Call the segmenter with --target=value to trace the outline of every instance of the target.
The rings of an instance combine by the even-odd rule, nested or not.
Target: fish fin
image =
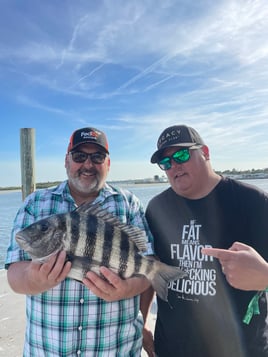
[[[150,276],[148,276],[149,281],[150,280],[151,280],[152,286],[160,298],[165,301],[168,301],[167,297],[168,295],[168,283],[171,281],[177,280],[187,276],[187,273],[182,270],[178,267],[168,265],[159,261],[156,261],[157,270],[154,274],[154,276],[150,279]]]
[[[76,209],[77,212],[82,215],[93,215],[106,222],[108,222],[117,227],[128,235],[129,239],[131,239],[135,244],[139,251],[143,252],[147,252],[147,239],[145,231],[144,231],[138,227],[130,225],[123,223],[115,216],[106,210],[102,208],[99,204],[93,204],[89,202],[85,202]]]
[[[80,214],[87,213],[95,214],[99,211],[105,211],[99,204],[95,204],[91,202],[84,202],[74,210]]]
[[[43,257],[37,257],[32,254],[31,255],[32,261],[35,262],[42,264],[47,262],[51,256],[55,256],[54,255],[58,254],[59,250],[55,250],[55,251],[48,255]]]
[[[148,248],[147,245],[147,237],[145,231],[144,231],[139,228],[135,226],[129,226],[125,225],[121,227],[122,231],[126,232],[131,240],[133,241],[137,248],[140,252],[146,252]]]

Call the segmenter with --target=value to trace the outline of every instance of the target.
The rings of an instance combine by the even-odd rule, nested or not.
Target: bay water
[[[4,264],[6,252],[8,246],[13,223],[17,211],[22,203],[22,195],[21,191],[0,191],[0,269],[4,269]],[[152,197],[169,187],[168,183],[152,183],[148,184],[124,184],[120,185],[121,187],[129,190],[135,194],[141,201],[144,207],[145,208]],[[253,179],[249,180],[242,181],[256,186],[268,192],[268,179]]]

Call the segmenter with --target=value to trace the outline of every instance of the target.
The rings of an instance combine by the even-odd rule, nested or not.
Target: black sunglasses
[[[77,163],[84,163],[89,157],[91,161],[91,162],[95,164],[101,164],[105,161],[106,155],[106,153],[99,152],[91,153],[87,153],[80,151],[71,151],[70,153],[72,157],[72,160]]]
[[[181,164],[186,162],[189,161],[190,157],[190,152],[189,148],[185,148],[175,152],[170,156],[163,157],[158,163],[159,167],[163,170],[168,170],[172,167],[172,163],[171,160],[173,160],[177,163]]]

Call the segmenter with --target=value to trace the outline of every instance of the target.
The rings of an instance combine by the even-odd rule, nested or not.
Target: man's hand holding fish
[[[29,262],[25,261],[10,265],[10,275],[14,270],[13,275],[17,276],[17,280],[15,284],[14,284],[11,279],[10,284],[14,291],[18,293],[34,295],[44,292],[54,287],[66,278],[70,271],[71,267],[71,263],[66,260],[66,252],[63,251],[59,253],[51,256],[47,261],[43,263],[34,261]]]
[[[109,269],[105,267],[100,267],[100,271],[105,280],[93,272],[89,271],[86,276],[83,280],[83,282],[94,294],[107,301],[113,301],[120,300],[124,298],[130,298],[141,293],[150,286],[150,281],[144,276],[134,277],[126,279],[123,279]]]

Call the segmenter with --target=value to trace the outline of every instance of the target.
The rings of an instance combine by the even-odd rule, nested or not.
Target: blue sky
[[[1,0],[0,25],[0,100],[2,131],[0,145],[0,186],[21,185],[20,162],[20,128],[35,128],[36,182],[45,182],[65,179],[64,157],[70,135],[75,129],[87,126],[94,126],[106,132],[110,142],[111,163],[110,180],[144,178],[162,175],[162,171],[155,165],[150,164],[150,158],[156,147],[156,142],[163,129],[173,124],[187,124],[197,129],[210,148],[212,164],[215,170],[264,168],[268,166],[268,2],[255,0],[139,0],[131,1],[45,0]]]

